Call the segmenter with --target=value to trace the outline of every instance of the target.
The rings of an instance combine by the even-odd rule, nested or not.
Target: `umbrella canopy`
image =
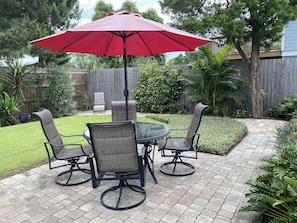
[[[29,42],[32,44],[50,49],[56,52],[71,52],[84,53],[102,56],[112,56],[123,55],[125,74],[125,88],[124,93],[127,105],[129,93],[127,86],[127,75],[126,56],[132,55],[137,56],[150,56],[167,52],[186,51],[192,51],[199,46],[208,43],[208,39],[202,38],[181,30],[176,29],[160,23],[144,18],[140,15],[125,11],[118,13],[110,13],[104,18],[55,34]]]

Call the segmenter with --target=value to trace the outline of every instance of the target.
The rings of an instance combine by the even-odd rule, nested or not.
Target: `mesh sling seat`
[[[122,121],[127,120],[126,117],[126,102],[124,101],[112,101],[111,103],[112,117],[112,121]],[[136,121],[137,117],[136,110],[136,101],[132,100],[129,100],[128,103],[128,120],[132,120]]]
[[[146,193],[144,189],[144,173],[143,162],[144,150],[138,153],[134,123],[129,121],[123,122],[95,123],[87,123],[90,133],[91,142],[94,154],[95,162],[91,156],[90,161],[93,188],[96,188],[102,180],[115,180],[119,181],[119,184],[108,189],[103,192],[100,199],[103,206],[109,209],[116,210],[127,210],[138,206],[144,202],[146,198]],[[129,184],[127,180],[140,180],[140,186],[133,184]],[[94,164],[96,164],[97,173],[96,173]]]
[[[90,169],[86,168],[81,168],[80,165],[87,164],[87,159],[92,153],[92,149],[90,145],[86,146],[82,146],[81,144],[63,144],[63,140],[62,137],[72,137],[83,136],[79,135],[64,136],[58,133],[57,129],[54,123],[52,115],[50,111],[46,109],[42,109],[44,110],[38,112],[34,112],[33,115],[39,118],[42,128],[47,140],[48,141],[44,143],[47,153],[49,165],[49,169],[54,169],[60,167],[70,166],[69,169],[58,174],[55,179],[55,182],[60,185],[67,186],[71,186],[81,184],[87,182],[91,179]],[[66,161],[66,163],[52,165],[52,161],[53,159]],[[80,159],[85,159],[85,161],[80,161]],[[74,173],[76,173],[74,178]]]
[[[158,142],[158,150],[161,151],[161,157],[172,157],[171,161],[163,163],[160,167],[160,171],[165,174],[173,176],[185,176],[194,173],[195,168],[192,164],[183,161],[183,158],[197,159],[198,148],[199,134],[197,133],[200,125],[203,111],[209,106],[207,106],[200,103],[195,106],[194,113],[192,119],[191,124],[188,128],[184,129],[170,129],[170,131],[175,130],[187,130],[187,134],[185,137],[179,136],[170,136],[165,139]],[[194,143],[195,136],[197,138]]]

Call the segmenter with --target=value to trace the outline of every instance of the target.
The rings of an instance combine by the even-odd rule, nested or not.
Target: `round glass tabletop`
[[[148,143],[148,142],[160,139],[168,135],[170,131],[169,128],[163,125],[155,123],[143,122],[135,122],[136,132],[136,137],[137,143]],[[90,136],[89,131],[88,129],[84,131],[83,136],[88,140],[90,140]]]

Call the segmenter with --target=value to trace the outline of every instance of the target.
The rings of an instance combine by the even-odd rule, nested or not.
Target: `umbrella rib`
[[[64,50],[66,49],[78,40],[80,40],[85,37],[89,35],[91,32],[90,31],[88,32],[84,35],[79,37],[79,38],[74,40],[70,43],[65,46],[57,51],[58,52],[66,52]],[[72,31],[67,31],[70,32]]]
[[[108,47],[106,47],[104,54],[105,57],[106,55],[108,50],[113,38],[115,37],[113,36],[117,34],[113,32],[110,32],[113,34],[111,38],[110,38],[108,43]]]
[[[178,41],[175,39],[167,35],[164,31],[160,31],[159,33],[163,35],[177,43],[183,46],[184,46],[184,47],[189,49],[189,51],[191,51],[193,50],[186,45],[179,41]]]
[[[153,53],[146,42],[144,40],[142,37],[140,32],[138,32],[138,35],[146,47],[148,51],[149,49],[150,54],[153,55]]]
[[[140,32],[138,31],[133,31],[127,35],[128,31],[121,31],[123,32],[117,31],[110,31],[110,33],[111,33],[118,36],[119,37],[123,38],[127,38],[136,34]]]

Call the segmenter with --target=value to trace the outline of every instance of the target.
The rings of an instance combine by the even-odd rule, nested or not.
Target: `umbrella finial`
[[[116,13],[110,12],[106,15],[108,16],[115,15],[133,15],[138,17],[142,17],[143,16],[137,13],[132,13],[128,11],[123,11]]]

